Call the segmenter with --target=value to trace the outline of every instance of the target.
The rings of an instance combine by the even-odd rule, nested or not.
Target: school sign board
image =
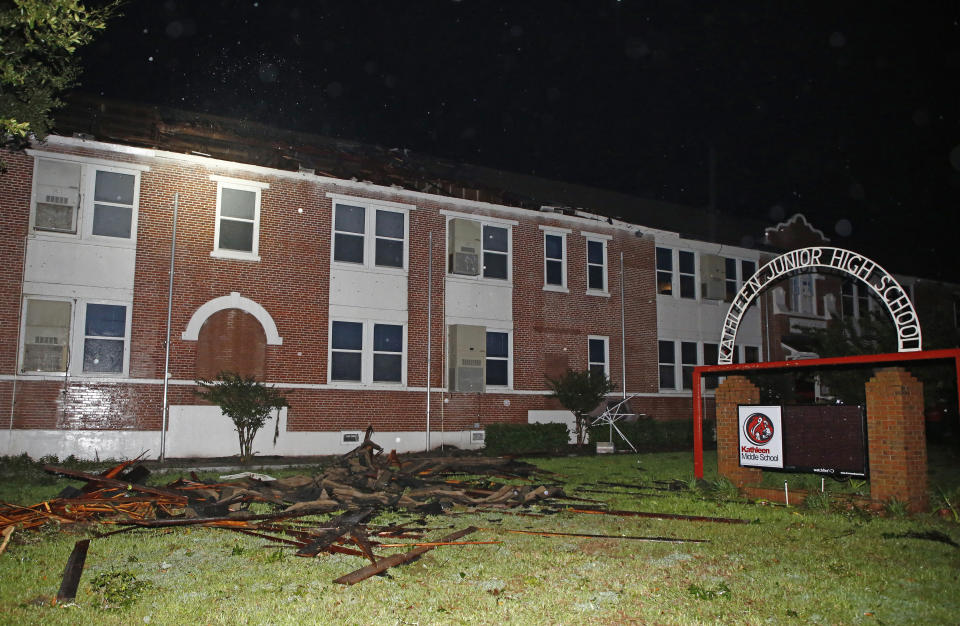
[[[738,405],[739,435],[739,457],[741,466],[775,468],[783,469],[782,422],[782,410],[780,406]]]

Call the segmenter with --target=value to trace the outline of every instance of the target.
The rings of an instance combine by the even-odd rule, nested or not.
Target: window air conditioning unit
[[[453,274],[476,276],[480,274],[480,259],[482,240],[482,225],[476,221],[464,219],[452,219],[449,223],[449,271]]]
[[[25,344],[22,372],[34,371],[57,372],[65,371],[67,364],[67,345],[59,343],[59,338],[54,336],[35,336],[33,342]]]
[[[726,287],[725,282],[726,276],[725,259],[718,255],[700,254],[701,295],[704,299],[719,300],[724,300]]]
[[[35,229],[63,232],[74,232],[74,225],[75,203],[65,196],[48,194],[43,196],[43,200],[38,200],[35,219]]]
[[[450,360],[449,369],[449,384],[452,391],[481,393],[485,391],[486,330],[484,326],[460,325],[451,325],[449,329]]]

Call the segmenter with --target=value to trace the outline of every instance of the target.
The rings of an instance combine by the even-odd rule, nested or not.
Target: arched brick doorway
[[[220,371],[230,371],[245,376],[251,376],[259,380],[265,380],[267,375],[266,366],[266,349],[267,341],[264,329],[258,319],[249,313],[237,308],[228,308],[210,315],[203,324],[198,334],[195,371],[196,378],[213,379]]]

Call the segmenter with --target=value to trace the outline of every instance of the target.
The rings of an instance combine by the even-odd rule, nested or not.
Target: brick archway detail
[[[223,296],[210,300],[202,305],[196,310],[188,323],[186,330],[182,334],[182,339],[188,341],[197,341],[200,330],[209,317],[220,311],[228,309],[239,309],[252,315],[260,322],[266,336],[266,345],[282,345],[282,339],[279,335],[275,322],[266,309],[256,302],[242,296],[237,292],[232,292],[227,296]]]

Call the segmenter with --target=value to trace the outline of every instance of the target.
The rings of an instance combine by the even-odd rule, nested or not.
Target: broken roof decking
[[[570,215],[582,211],[606,218],[618,219],[640,226],[677,233],[684,237],[743,247],[745,234],[760,241],[768,222],[725,216],[700,208],[674,204],[618,192],[520,174],[423,155],[405,149],[389,148],[347,140],[282,130],[254,122],[74,94],[69,100],[69,106],[58,113],[56,133],[66,136],[75,135],[106,142],[202,156],[289,171],[312,170],[318,175],[347,180],[369,181],[374,184],[417,192],[535,210],[545,206],[557,206]]]

